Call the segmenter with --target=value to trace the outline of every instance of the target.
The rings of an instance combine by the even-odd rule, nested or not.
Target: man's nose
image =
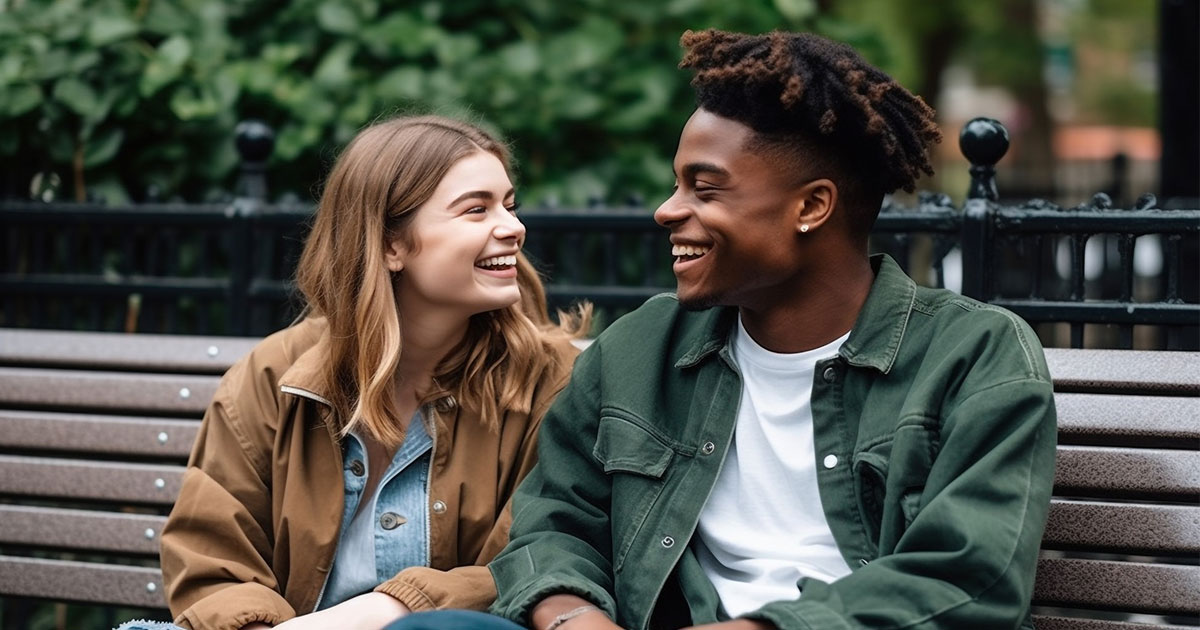
[[[670,227],[674,224],[684,221],[687,217],[689,213],[689,209],[687,205],[678,199],[679,195],[677,190],[657,208],[654,213],[654,219],[657,224],[664,227]]]

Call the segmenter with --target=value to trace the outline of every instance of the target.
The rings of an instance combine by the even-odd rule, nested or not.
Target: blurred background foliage
[[[676,69],[681,31],[709,27],[756,32],[774,29],[810,30],[849,42],[911,89],[934,101],[950,64],[968,64],[981,81],[1006,85],[1020,102],[1046,103],[1041,72],[1047,45],[1034,20],[1039,3],[1085,7],[1067,28],[1086,35],[1097,30],[1087,16],[1154,21],[1148,2],[1115,0],[1005,0],[1001,2],[898,0],[669,0],[646,2],[526,0],[391,1],[387,0],[297,0],[284,4],[243,0],[0,0],[0,192],[12,196],[120,202],[152,198],[209,201],[229,196],[238,159],[231,140],[237,121],[257,117],[277,129],[277,144],[270,166],[272,193],[311,201],[339,148],[369,121],[396,113],[428,111],[471,117],[514,142],[525,201],[552,206],[655,201],[671,184],[670,160],[680,127],[693,106],[686,73]],[[1153,93],[1131,88],[1127,79],[1109,78],[1084,87],[1087,108],[1126,123],[1153,125]],[[1153,48],[1143,33],[1118,24],[1105,38],[1129,48]],[[1033,106],[1029,120],[1048,161],[1050,120],[1045,106]]]

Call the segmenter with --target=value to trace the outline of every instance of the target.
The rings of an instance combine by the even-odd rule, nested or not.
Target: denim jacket
[[[799,600],[773,602],[746,616],[768,620],[783,630],[873,628],[976,629],[1028,627],[1036,558],[1048,510],[1053,475],[1056,431],[1051,383],[1040,346],[1029,326],[1011,313],[945,291],[917,287],[889,257],[873,257],[876,278],[849,338],[835,357],[819,362],[812,385],[816,475],[825,515],[851,574],[832,583],[801,579]],[[527,623],[532,607],[551,593],[572,593],[596,603],[625,629],[668,628],[719,621],[724,617],[716,591],[701,570],[690,541],[731,442],[741,391],[740,376],[727,344],[736,309],[683,310],[673,296],[663,294],[611,326],[578,360],[570,383],[546,415],[540,433],[539,462],[515,495],[510,543],[490,565],[500,595],[491,611]]]

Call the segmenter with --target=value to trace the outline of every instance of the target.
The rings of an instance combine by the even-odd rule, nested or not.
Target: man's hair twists
[[[912,193],[919,176],[934,173],[928,158],[929,147],[942,139],[932,108],[884,73],[868,63],[850,46],[807,33],[774,32],[756,36],[709,29],[701,32],[686,31],[680,41],[687,51],[679,67],[693,69],[699,106],[718,115],[740,121],[766,137],[799,134],[841,153],[844,163],[879,170],[867,176],[881,183],[884,194],[901,188]]]

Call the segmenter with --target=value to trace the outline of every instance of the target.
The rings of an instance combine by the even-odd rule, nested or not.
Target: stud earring
[[[800,231],[803,233],[807,233],[808,232],[810,228],[808,224],[802,224],[800,227]]]

